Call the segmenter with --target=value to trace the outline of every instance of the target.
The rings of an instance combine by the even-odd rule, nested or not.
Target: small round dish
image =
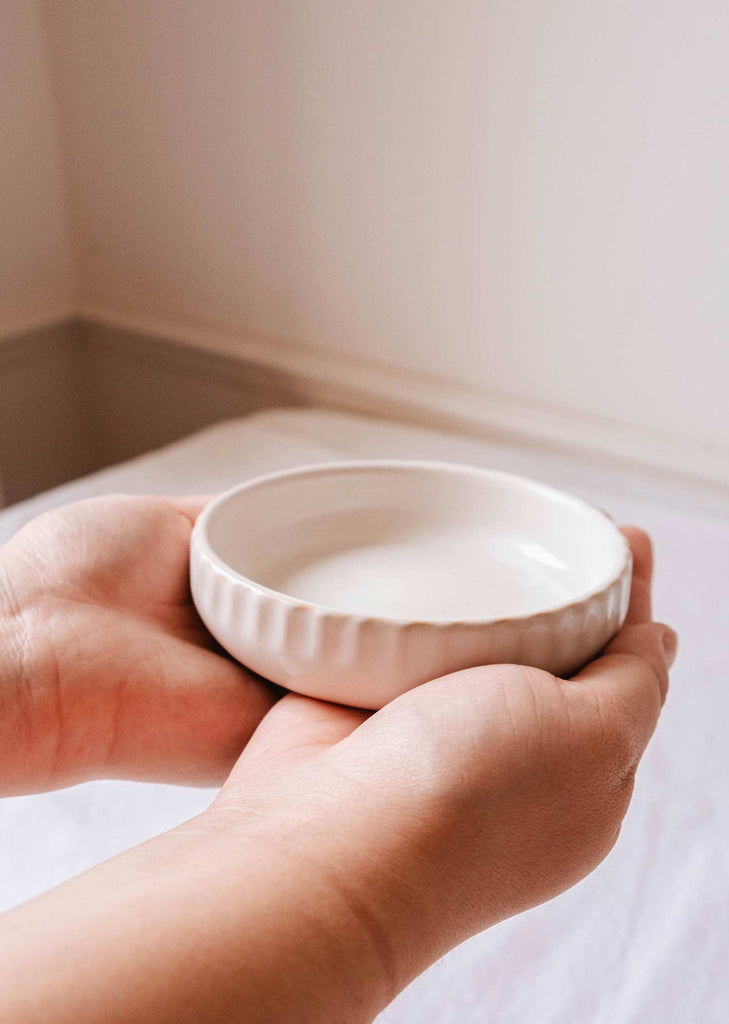
[[[623,624],[628,604],[632,566],[629,544],[608,517],[587,503],[534,481],[509,474],[453,464],[410,461],[366,461],[312,466],[253,479],[217,497],[198,518],[191,540],[191,581],[193,600],[208,630],[232,656],[269,680],[305,695],[365,708],[378,708],[411,687],[450,672],[482,664],[515,663],[539,667],[559,675],[570,675],[601,650]]]

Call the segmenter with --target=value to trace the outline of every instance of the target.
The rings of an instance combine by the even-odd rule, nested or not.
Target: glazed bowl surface
[[[193,600],[207,628],[231,655],[259,674],[284,687],[313,697],[374,709],[420,683],[463,668],[500,662],[532,665],[562,676],[573,674],[614,636],[626,616],[631,580],[631,556],[627,541],[607,516],[584,501],[525,478],[494,471],[446,463],[386,460],[327,464],[286,471],[251,480],[219,496],[200,514],[193,532],[190,557]]]

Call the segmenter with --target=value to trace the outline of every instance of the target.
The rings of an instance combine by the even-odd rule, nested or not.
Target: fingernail
[[[677,651],[678,641],[677,634],[669,627],[665,627],[662,637],[663,648],[667,667],[670,668],[674,663]]]

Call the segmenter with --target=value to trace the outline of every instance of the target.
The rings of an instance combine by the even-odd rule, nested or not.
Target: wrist
[[[228,797],[226,787],[206,816],[209,826],[231,833],[263,833],[262,848],[284,848],[301,877],[314,875],[320,887],[319,908],[337,911],[321,923],[331,938],[332,957],[344,952],[338,942],[340,931],[354,930],[360,947],[354,958],[342,956],[341,976],[345,978],[349,963],[368,961],[370,979],[375,978],[380,1009],[395,997],[414,978],[455,945],[498,919],[497,914],[485,921],[486,907],[465,890],[460,852],[451,848],[452,821],[432,808],[428,797],[414,816],[412,805],[354,799],[351,786],[322,786],[319,778],[310,787],[303,776],[290,788],[278,807],[275,793],[266,786],[262,801],[258,796],[255,775]],[[462,903],[469,904],[477,925],[463,922]]]
[[[57,675],[50,653],[50,642],[47,632],[37,625],[38,614],[34,606],[20,599],[11,582],[11,569],[0,555],[0,679],[0,795],[20,795],[66,784],[55,777],[61,748],[60,722],[63,718]]]
[[[202,829],[216,875],[222,870],[237,880],[235,898],[240,901],[241,940],[251,936],[250,950],[255,949],[255,961],[247,960],[244,988],[252,997],[249,1009],[256,1011],[256,1018],[273,1022],[296,1020],[311,1022],[335,1020],[344,1024],[368,1024],[400,991],[388,950],[388,941],[355,886],[344,885],[331,869],[318,844],[290,827],[290,820],[278,820],[275,811],[264,818],[215,805],[193,821],[195,830]]]
[[[11,593],[0,566],[0,795],[12,795],[26,791],[24,781],[27,753],[31,745],[28,709],[28,679],[26,626],[20,610],[13,602]]]

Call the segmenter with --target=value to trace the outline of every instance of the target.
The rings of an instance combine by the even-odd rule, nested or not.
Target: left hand
[[[188,551],[192,525],[206,500],[119,496],[89,499],[46,513],[26,525],[0,551],[0,763],[0,794],[21,793],[65,786],[90,778],[119,777],[208,785],[220,784],[264,715],[277,699],[277,690],[232,661],[219,649],[198,618],[189,593]]]

